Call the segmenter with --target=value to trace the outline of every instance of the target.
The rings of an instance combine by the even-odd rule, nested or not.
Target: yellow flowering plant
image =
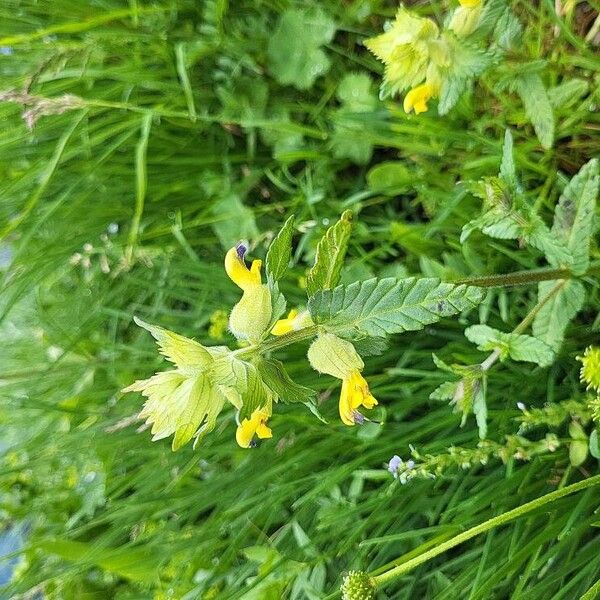
[[[271,244],[266,255],[264,279],[261,258],[246,263],[247,245],[240,243],[226,253],[224,263],[227,275],[243,294],[229,313],[228,328],[242,346],[233,350],[224,346],[208,346],[135,318],[136,323],[151,333],[158,343],[159,351],[175,368],[132,383],[123,392],[141,392],[147,399],[139,416],[150,425],[154,441],[173,436],[172,448],[176,450],[194,438],[196,443],[215,427],[219,415],[228,404],[233,408],[237,425],[235,437],[239,447],[249,448],[274,435],[269,422],[278,401],[304,403],[310,407],[316,392],[294,382],[273,354],[278,349],[296,342],[312,340],[306,358],[317,372],[340,379],[339,414],[343,425],[354,426],[364,423],[378,404],[363,374],[365,364],[358,350],[366,354],[383,347],[381,341],[391,334],[418,330],[443,318],[471,309],[481,301],[482,293],[479,288],[440,282],[438,278],[374,278],[345,285],[339,282],[352,227],[352,215],[348,210],[326,233],[317,246],[315,263],[306,275],[307,309],[292,309],[285,318],[286,302],[278,287],[278,282],[285,274],[291,259],[294,228],[293,216],[289,219]]]

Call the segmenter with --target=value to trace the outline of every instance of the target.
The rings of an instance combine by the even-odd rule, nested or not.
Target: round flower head
[[[600,347],[589,346],[586,349],[583,356],[578,356],[577,358],[582,364],[580,372],[580,378],[582,382],[587,384],[587,389],[592,389],[600,393]]]
[[[342,596],[342,600],[374,600],[375,598],[376,587],[373,578],[363,571],[350,571],[344,578],[341,588]]]

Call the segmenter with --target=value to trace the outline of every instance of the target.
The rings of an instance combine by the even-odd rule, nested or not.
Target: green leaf
[[[572,79],[568,79],[559,85],[548,89],[548,97],[553,108],[566,108],[577,102],[588,92],[590,85],[587,80],[574,78]]]
[[[589,264],[589,250],[591,237],[594,230],[595,213],[600,181],[598,170],[598,159],[593,159],[583,166],[580,170],[571,180],[561,195],[555,211],[552,235],[564,242],[571,253],[572,258],[571,271],[576,275],[580,275],[586,272]],[[564,266],[560,262],[549,260],[555,266]]]
[[[589,451],[592,456],[597,459],[600,459],[600,447],[598,431],[599,430],[595,429],[591,433],[589,439]]]
[[[441,384],[429,395],[429,399],[434,400],[452,400],[456,393],[459,382],[457,381],[449,381]]]
[[[320,47],[332,41],[335,30],[335,24],[319,7],[314,10],[288,10],[282,14],[276,27],[270,38],[268,48],[268,62],[270,70],[279,83],[286,85],[292,85],[298,89],[303,90],[310,88],[318,77],[326,73],[330,66],[330,61]]]
[[[274,395],[270,388],[266,386],[257,367],[253,364],[245,363],[246,371],[246,382],[245,389],[242,393],[243,401],[243,405],[239,415],[240,419],[247,418],[257,409],[270,405],[274,399]]]
[[[486,325],[474,325],[465,330],[465,336],[472,342],[478,345],[479,349],[483,351],[491,351],[499,349],[502,359],[509,357],[517,361],[533,362],[541,366],[547,366],[552,363],[554,356],[552,348],[542,341],[534,337],[520,334],[502,332]]]
[[[504,141],[502,158],[499,176],[513,193],[519,188],[514,160],[513,141],[511,132],[507,129],[505,132],[505,137]]]
[[[258,237],[258,230],[253,212],[250,208],[245,206],[236,194],[232,193],[222,197],[213,204],[212,211],[215,217],[213,224],[213,228],[223,248],[228,250],[241,240],[248,239],[253,239]]]
[[[275,359],[264,359],[257,363],[257,367],[264,382],[284,403],[294,403],[298,402],[305,403],[312,399],[317,394],[314,390],[296,383],[292,380],[281,362]]]
[[[351,211],[345,211],[341,216],[340,220],[330,227],[318,244],[315,259],[315,263],[307,275],[307,287],[308,297],[313,296],[316,292],[334,287],[339,281],[352,227],[353,215]]]
[[[551,148],[554,140],[554,117],[552,107],[545,87],[539,74],[534,72],[529,72],[517,77],[515,84],[516,89],[524,105],[526,113],[534,127],[535,132],[540,142],[545,149]]]
[[[485,439],[487,435],[487,405],[486,401],[487,383],[485,375],[479,379],[478,379],[473,382],[473,390],[472,409],[475,416],[478,427],[478,431],[480,439]]]
[[[399,332],[418,330],[445,317],[452,316],[477,305],[483,299],[483,293],[479,288],[441,283],[438,278],[374,279],[339,286],[332,290],[324,290],[309,299],[309,310],[314,321],[325,326],[329,330],[335,333],[349,332],[363,334],[376,337]]]
[[[284,296],[279,289],[278,283],[272,280],[270,276],[267,277],[267,284],[271,293],[271,303],[272,313],[271,320],[265,331],[265,336],[267,336],[275,324],[285,312],[287,302]]]
[[[408,168],[405,162],[397,161],[384,161],[371,168],[367,175],[367,182],[370,189],[375,192],[391,196],[395,196],[412,188],[415,178],[415,173]]]
[[[564,336],[565,331],[569,323],[582,308],[585,300],[585,289],[579,281],[573,280],[564,280],[560,288],[539,310],[533,322],[532,329],[534,336],[547,344],[556,352],[560,349]],[[550,281],[540,282],[538,286],[538,302],[545,298],[560,281]]]
[[[438,107],[438,113],[445,116],[454,106],[467,86],[474,77],[481,74],[492,62],[492,55],[483,51],[476,45],[467,42],[463,39],[459,39],[452,34],[447,33],[445,39],[449,53],[447,64],[442,70],[442,83]]]
[[[291,260],[293,228],[295,215],[291,215],[286,221],[284,225],[278,234],[271,243],[267,252],[265,270],[271,277],[273,281],[278,281],[285,273]]]

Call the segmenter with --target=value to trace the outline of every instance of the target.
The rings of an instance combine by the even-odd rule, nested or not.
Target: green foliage
[[[550,346],[532,336],[520,334],[502,332],[485,325],[474,325],[465,330],[466,337],[483,351],[499,350],[501,360],[509,357],[513,360],[520,361],[532,362],[542,366],[547,366],[551,364],[554,358],[554,354]]]
[[[347,251],[352,228],[353,214],[347,210],[336,223],[329,228],[317,245],[314,265],[307,274],[307,291],[310,298],[320,290],[326,290],[335,287],[339,281],[344,260]]]
[[[525,109],[527,115],[534,127],[535,132],[543,148],[547,149],[551,148],[554,140],[554,117],[551,103],[541,77],[538,73],[526,73],[517,76],[514,85],[523,102]]]
[[[83,2],[8,0],[0,5],[0,117],[0,335],[1,430],[0,521],[3,536],[19,530],[21,538],[3,567],[18,563],[3,597],[91,598],[320,599],[336,594],[349,570],[380,574],[512,509],[597,474],[599,400],[579,379],[579,355],[596,342],[599,284],[595,157],[600,156],[596,90],[600,66],[594,32],[594,3],[485,1],[472,32],[459,38],[449,30],[458,2],[405,3],[431,36],[418,52],[456,76],[446,84],[441,118],[432,97],[427,114],[405,114],[402,97],[377,100],[372,93],[390,69],[374,59],[362,42],[383,33],[397,5],[379,2],[287,2],[163,0]],[[563,498],[479,535],[377,588],[389,598],[560,600],[593,595],[599,573],[597,488]],[[367,412],[364,426],[345,427],[338,418],[339,381],[309,369],[305,351],[321,325],[307,325],[278,338],[267,331],[286,307],[303,310],[309,297],[387,277],[479,286],[487,293],[477,307],[416,330],[375,338],[353,329],[343,334],[365,363],[363,374],[378,404]],[[141,316],[166,350],[186,338],[180,378],[199,378],[205,349],[210,349],[217,406],[194,433],[199,443],[171,451],[174,432],[156,443],[139,417],[144,398],[118,392],[137,378],[180,368],[163,361],[149,333],[133,325],[133,315]],[[223,272],[224,253],[245,239],[253,258],[263,258],[262,282],[270,287],[271,323],[251,347],[226,332],[227,314],[242,293]],[[254,449],[236,447],[236,421],[270,397],[272,439],[259,439]],[[534,337],[555,350],[551,368],[496,355],[518,336]],[[480,322],[496,330],[482,352],[462,333]],[[461,228],[478,216],[480,197],[492,219],[460,241]],[[352,230],[345,225],[320,244],[321,234],[347,209],[354,214]],[[520,86],[538,76],[545,90],[521,100]],[[287,233],[275,235],[293,214],[293,255],[288,255]],[[492,237],[480,231],[497,223],[515,237]],[[451,40],[457,65],[446,64],[441,39]],[[531,125],[538,118],[551,145],[545,150]],[[195,417],[183,417],[178,442],[190,435]],[[384,464],[397,454],[404,459],[395,471]],[[417,85],[428,77],[423,70],[411,74]],[[177,411],[194,396],[181,394]]]
[[[532,327],[534,336],[547,344],[556,352],[561,348],[566,329],[570,322],[583,307],[585,300],[585,288],[579,281],[571,280],[563,280],[561,281],[552,281],[540,282],[538,288],[538,300],[545,302],[535,317]],[[554,289],[558,289],[557,293],[551,294]]]
[[[291,259],[292,245],[292,238],[294,230],[294,217],[293,215],[288,218],[283,227],[274,239],[269,247],[266,258],[266,270],[268,274],[273,281],[278,281],[286,272]]]
[[[552,234],[565,243],[573,259],[570,268],[574,275],[581,275],[585,273],[589,264],[590,244],[592,233],[595,229],[595,214],[596,204],[599,192],[600,178],[597,159],[593,159],[583,166],[580,170],[569,182],[561,195],[555,211]],[[549,257],[549,261],[556,266],[560,265]]]
[[[341,285],[331,290],[324,290],[311,297],[309,301],[309,309],[314,320],[329,330],[344,334],[362,333],[368,336],[380,336],[407,331],[416,331],[445,317],[451,316],[475,307],[482,299],[483,295],[480,289],[462,285],[456,286],[441,282],[435,278],[379,279],[374,278],[361,282],[355,282],[347,286]]]
[[[316,78],[326,73],[331,65],[321,46],[330,42],[335,32],[335,26],[332,20],[326,15],[324,11],[317,7],[310,11],[298,10],[288,10],[282,14],[275,30],[270,39],[268,48],[269,66],[273,74],[281,84],[292,85],[298,89],[303,90],[311,87]]]

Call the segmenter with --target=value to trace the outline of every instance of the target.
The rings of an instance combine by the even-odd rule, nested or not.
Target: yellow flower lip
[[[228,251],[225,258],[225,270],[232,281],[243,290],[262,284],[260,271],[262,264],[262,260],[254,260],[249,270],[246,265],[244,257],[247,251],[246,244],[240,243]]]
[[[357,410],[359,407],[363,406],[367,409],[371,409],[378,404],[377,400],[371,395],[367,382],[358,370],[354,370],[349,377],[343,379],[340,396],[339,407],[340,417],[343,423],[349,426],[360,425],[364,423],[366,419],[364,415]]]
[[[469,8],[473,8],[478,7],[481,3],[482,5],[482,0],[459,0],[459,2],[462,7]]]
[[[250,418],[244,418],[238,426],[236,432],[236,440],[239,446],[243,448],[248,448],[255,447],[256,443],[254,439],[255,436],[261,439],[272,438],[272,430],[265,424],[270,416],[270,411],[263,407],[253,411]]]
[[[433,87],[430,83],[424,83],[410,90],[405,96],[403,106],[406,113],[410,113],[413,109],[416,115],[427,111],[428,107],[427,102],[435,95],[435,91]]]

